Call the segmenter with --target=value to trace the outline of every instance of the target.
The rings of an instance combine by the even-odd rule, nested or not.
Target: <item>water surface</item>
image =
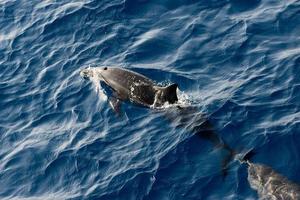
[[[47,1],[5,0],[0,3],[0,199],[7,199],[212,199],[258,199],[257,194],[248,186],[246,167],[235,161],[230,162],[228,175],[224,178],[221,173],[220,164],[224,156],[224,151],[214,147],[211,143],[194,135],[192,129],[199,121],[192,118],[186,124],[176,118],[172,110],[157,111],[124,104],[122,108],[125,115],[119,117],[113,112],[105,98],[98,93],[93,83],[83,80],[79,75],[80,69],[89,65],[123,67],[143,74],[163,85],[175,82],[179,84],[182,98],[195,107],[191,112],[196,119],[203,115],[210,120],[216,133],[229,145],[241,152],[251,149],[259,150],[253,161],[267,164],[292,180],[300,183],[299,166],[300,90],[300,2],[295,0],[276,1],[216,0],[203,1],[187,0],[125,0]]]

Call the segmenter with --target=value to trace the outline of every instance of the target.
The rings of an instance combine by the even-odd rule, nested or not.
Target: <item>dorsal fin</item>
[[[172,104],[178,101],[177,92],[178,84],[174,83],[175,84],[172,84],[168,86],[163,89],[163,98],[171,104]]]

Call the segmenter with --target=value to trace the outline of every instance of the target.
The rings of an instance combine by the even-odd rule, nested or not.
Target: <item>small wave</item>
[[[0,139],[0,199],[47,199],[148,199],[258,199],[256,192],[251,190],[245,178],[245,170],[234,164],[225,180],[220,177],[218,164],[223,152],[213,149],[210,144],[193,136],[193,130],[206,119],[210,120],[216,133],[234,148],[263,148],[261,157],[256,158],[273,167],[279,166],[284,174],[298,182],[299,156],[299,85],[300,81],[299,16],[299,0],[279,1],[268,1],[254,0],[251,4],[245,0],[210,0],[206,1],[160,0],[122,0],[48,1],[13,1],[5,0],[0,2],[0,75]],[[128,118],[116,116],[108,104],[109,93],[99,78],[93,77],[89,83],[78,76],[80,68],[91,63],[99,63],[107,65],[125,67],[151,78],[160,86],[166,86],[176,82],[179,86],[177,104],[166,104],[156,109],[147,109],[128,103],[121,105]]]

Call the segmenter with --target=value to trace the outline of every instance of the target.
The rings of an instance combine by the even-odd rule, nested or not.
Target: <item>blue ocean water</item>
[[[252,161],[270,166],[291,180],[300,183],[300,132],[300,1],[294,0],[275,1],[271,0],[116,0],[54,1],[2,0],[0,6],[0,199],[160,199],[258,199],[257,193],[249,187],[246,167],[233,159],[229,164],[227,177],[222,176],[220,164],[225,152],[220,148],[215,148],[210,142],[195,136],[192,128],[199,125],[198,117],[208,118],[213,126],[215,133],[233,148],[240,152],[255,149],[257,154]],[[178,82],[181,93],[194,108],[186,114],[178,115],[168,108],[158,111],[127,104],[122,105],[123,116],[115,115],[108,102],[97,93],[94,84],[81,78],[78,71],[89,65],[122,67],[144,74],[162,85]]]

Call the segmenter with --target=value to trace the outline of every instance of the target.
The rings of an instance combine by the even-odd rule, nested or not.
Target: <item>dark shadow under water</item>
[[[174,125],[178,128],[183,128],[186,130],[187,134],[191,134],[192,139],[199,140],[199,145],[201,145],[201,140],[205,140],[210,142],[214,148],[219,149],[226,152],[220,165],[220,170],[221,168],[223,178],[227,177],[228,171],[228,165],[235,155],[235,151],[228,145],[222,139],[215,130],[214,126],[210,120],[208,116],[200,112],[198,107],[194,106],[183,107],[177,106],[172,109],[166,110],[166,117],[172,122],[173,120]]]

